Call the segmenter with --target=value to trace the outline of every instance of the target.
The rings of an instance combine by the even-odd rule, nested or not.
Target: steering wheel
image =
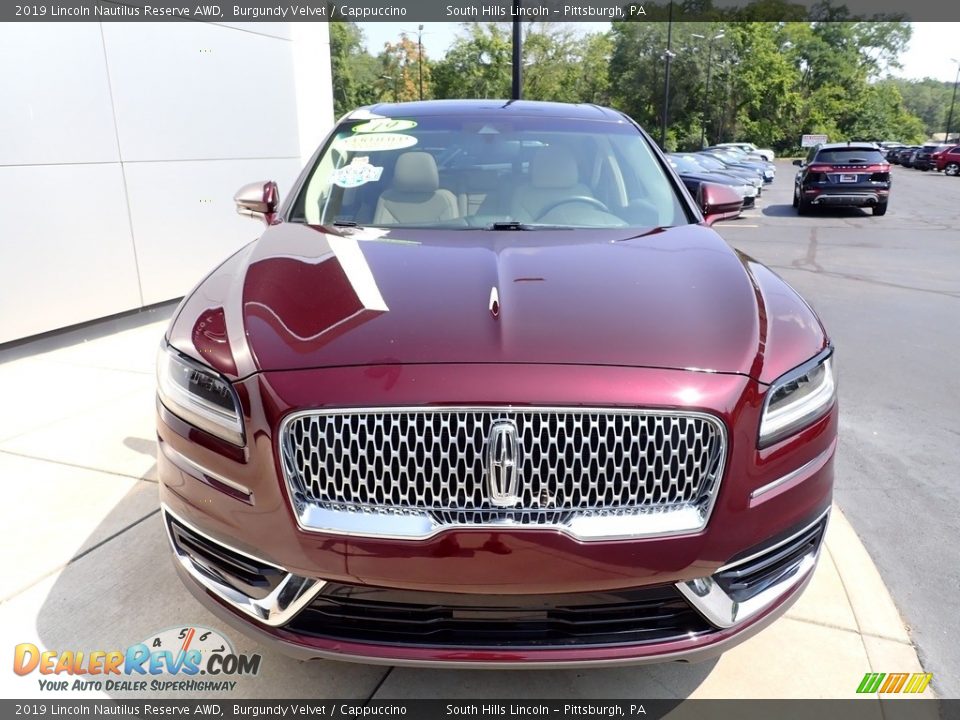
[[[609,208],[601,201],[593,197],[584,195],[578,195],[569,197],[552,203],[542,209],[536,220],[538,221],[554,209],[565,204],[574,203],[585,203],[591,205],[604,212],[611,214]]]

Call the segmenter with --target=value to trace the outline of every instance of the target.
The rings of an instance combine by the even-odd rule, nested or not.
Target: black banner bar
[[[674,22],[711,21],[840,21],[863,20],[960,21],[960,3],[955,0],[915,0],[907,4],[900,0],[706,0],[695,2],[660,0],[648,3],[641,0],[523,0],[517,5],[511,0],[277,0],[233,0],[153,0],[149,3],[138,0],[56,0],[51,1],[0,3],[0,21],[145,22],[186,20],[218,22],[336,21],[375,22],[507,22],[511,21],[592,22],[630,21],[639,22],[667,22],[672,5]]]
[[[313,719],[364,720],[408,718],[415,720],[515,720],[545,718],[560,720],[605,720],[613,717],[631,720],[762,720],[875,720],[879,718],[895,718],[899,720],[959,720],[960,701],[911,698],[880,699],[875,696],[854,700],[606,700],[602,699],[580,700],[408,700],[388,701],[340,700],[232,700],[219,698],[186,701],[152,700],[0,700],[0,717],[48,720],[80,717],[99,718],[191,718],[269,720]]]

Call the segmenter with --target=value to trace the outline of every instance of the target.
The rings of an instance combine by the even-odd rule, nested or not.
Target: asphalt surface
[[[773,268],[808,300],[820,315],[837,348],[841,410],[841,438],[838,452],[835,498],[870,552],[907,624],[926,670],[934,674],[932,686],[940,697],[960,697],[960,526],[960,504],[960,178],[894,167],[890,206],[885,217],[873,217],[869,211],[836,209],[801,218],[791,206],[795,167],[779,161],[776,182],[766,187],[757,208],[745,212],[743,218],[714,226],[732,245]]]

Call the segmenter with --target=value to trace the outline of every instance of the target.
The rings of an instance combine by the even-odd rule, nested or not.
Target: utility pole
[[[667,130],[669,119],[669,99],[670,77],[670,65],[673,54],[671,49],[672,39],[672,28],[673,0],[670,0],[668,16],[668,29],[667,48],[665,54],[665,68],[664,91],[663,109],[660,144],[662,149],[666,151],[665,143]]]
[[[721,39],[726,35],[722,32],[710,38],[708,45],[708,55],[706,85],[704,93],[704,108],[701,123],[701,148],[705,147],[706,143],[705,139],[707,120],[709,109],[709,92],[711,79],[712,63],[712,53],[714,41]],[[705,36],[693,34],[692,37],[706,40]]]
[[[418,27],[418,63],[419,85],[419,100],[423,101],[423,55],[422,36],[424,25],[420,24]]]
[[[513,14],[514,18],[513,22],[512,43],[512,87],[511,100],[520,100],[522,96],[522,40],[521,23],[519,19],[520,15],[521,0],[513,0]]]
[[[944,141],[946,143],[950,143],[950,133],[952,125],[955,104],[957,91],[957,86],[960,81],[960,62],[956,59],[951,59],[951,62],[957,64],[957,74],[954,85],[952,99],[949,113]]]

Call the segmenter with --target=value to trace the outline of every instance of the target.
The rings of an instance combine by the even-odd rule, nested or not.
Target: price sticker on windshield
[[[358,133],[389,133],[412,129],[417,126],[417,122],[411,120],[388,118],[380,118],[363,123],[353,127],[351,132]]]

